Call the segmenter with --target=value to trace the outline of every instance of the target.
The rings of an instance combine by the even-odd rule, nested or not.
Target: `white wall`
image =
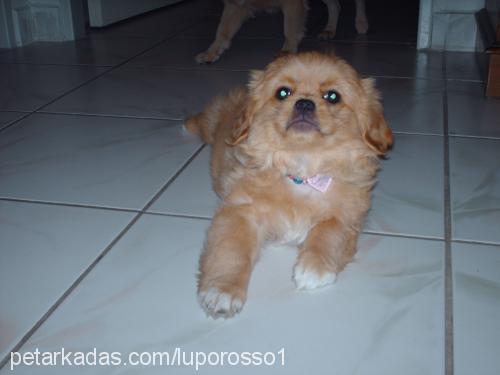
[[[429,48],[439,50],[464,51],[472,51],[481,50],[483,46],[481,43],[475,19],[475,12],[485,7],[486,0],[420,0],[420,7],[419,30],[417,48]]]
[[[0,28],[2,36],[0,39],[0,47],[9,48],[17,47],[28,44],[35,41],[58,41],[73,40],[85,34],[85,26],[83,6],[81,0],[0,0]]]

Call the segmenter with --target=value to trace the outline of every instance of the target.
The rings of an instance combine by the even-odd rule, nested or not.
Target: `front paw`
[[[335,38],[336,32],[335,30],[330,30],[324,29],[318,36],[318,38],[324,40],[330,40]]]
[[[223,292],[217,287],[211,287],[205,290],[201,290],[198,294],[198,299],[201,306],[207,315],[215,319],[219,318],[223,318],[225,319],[230,318],[241,311],[246,299],[246,293],[235,288],[234,289]]]
[[[195,57],[195,61],[199,64],[208,64],[216,62],[220,57],[220,55],[215,52],[208,50],[204,52],[199,54]]]
[[[355,22],[355,26],[358,33],[359,34],[363,34],[363,35],[367,33],[369,27],[368,22],[366,18],[360,17],[361,18],[356,18]]]
[[[319,260],[318,260],[314,254],[302,254],[294,268],[293,277],[297,289],[308,290],[319,288],[334,283],[336,280],[337,275],[323,263]]]

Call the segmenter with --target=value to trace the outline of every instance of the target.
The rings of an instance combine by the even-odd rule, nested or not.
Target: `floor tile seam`
[[[218,72],[244,72],[249,73],[254,69],[250,68],[241,68],[219,67],[212,65],[201,65],[189,67],[183,67],[175,65],[155,64],[140,64],[136,65],[123,66],[122,69],[135,70],[155,69],[167,71],[176,71],[199,72],[209,72],[213,71]],[[417,76],[405,76],[381,74],[372,74],[363,72],[362,69],[359,69],[361,76],[366,77],[388,79],[411,80],[415,80],[435,82],[443,82],[444,78],[427,77]]]
[[[212,221],[212,216],[199,215],[193,214],[184,214],[172,212],[160,211],[155,211],[114,207],[101,205],[82,204],[67,202],[59,202],[43,200],[5,197],[5,196],[0,196],[0,202],[11,202],[25,204],[33,204],[45,206],[77,208],[100,210],[109,212],[138,213],[142,213],[147,215],[180,218],[198,219],[208,221]],[[382,236],[403,238],[421,240],[426,240],[443,242],[445,238],[438,236],[434,236],[404,233],[389,232],[385,231],[367,229],[362,231],[363,234],[376,235]],[[495,243],[490,243],[481,241],[457,239],[452,241],[455,242],[477,244],[486,244],[495,245]]]
[[[49,111],[42,110],[35,113],[38,114],[46,115],[63,116],[86,117],[96,117],[104,119],[106,118],[119,119],[141,120],[164,121],[184,121],[184,118],[179,117],[167,116],[163,117],[143,116],[124,115],[114,114],[90,113],[75,112],[61,111]]]
[[[444,275],[444,300],[445,346],[445,364],[444,369],[445,375],[454,375],[454,337],[453,284],[452,252],[451,245],[452,237],[451,186],[450,163],[449,130],[448,95],[447,80],[445,80],[443,92],[443,154],[443,163],[444,167],[443,172],[443,178],[444,184],[443,188],[444,208],[444,232],[445,236]],[[446,61],[443,60],[443,76],[447,79],[447,74]]]

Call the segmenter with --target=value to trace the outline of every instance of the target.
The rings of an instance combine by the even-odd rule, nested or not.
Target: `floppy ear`
[[[364,107],[359,114],[359,118],[363,139],[367,145],[380,155],[384,155],[391,147],[393,143],[393,135],[385,120],[378,90],[375,89],[373,79],[368,78],[361,80],[362,86],[364,93]]]
[[[235,146],[239,144],[248,138],[250,125],[251,121],[251,117],[247,113],[249,112],[248,106],[237,119],[233,126],[232,130],[229,136],[225,140],[226,144],[230,146]]]
[[[242,109],[241,112],[233,126],[230,136],[224,141],[230,146],[236,146],[248,138],[250,127],[253,120],[256,109],[256,103],[252,96],[252,92],[257,88],[263,75],[262,71],[255,70],[250,72],[250,81],[248,85],[249,89],[248,96],[246,102],[245,108]]]

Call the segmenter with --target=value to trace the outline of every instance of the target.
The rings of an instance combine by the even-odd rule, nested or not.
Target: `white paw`
[[[213,52],[207,51],[197,55],[194,60],[199,64],[208,64],[216,62],[220,57],[220,54],[217,54]]]
[[[244,304],[244,300],[227,293],[222,293],[216,288],[211,288],[206,291],[203,291],[198,294],[198,299],[201,306],[208,316],[210,316],[215,319],[220,318],[229,318],[240,312]]]
[[[355,20],[355,26],[358,33],[359,34],[366,34],[368,30],[369,26],[367,19],[365,18],[360,17]]]
[[[322,31],[318,36],[319,39],[326,40],[334,39],[336,34],[336,30],[328,30],[326,29]]]
[[[314,271],[309,269],[305,269],[302,265],[299,264],[294,267],[294,274],[293,276],[297,289],[308,290],[318,288],[334,283],[336,280],[336,274],[332,272],[327,272],[320,276]]]

